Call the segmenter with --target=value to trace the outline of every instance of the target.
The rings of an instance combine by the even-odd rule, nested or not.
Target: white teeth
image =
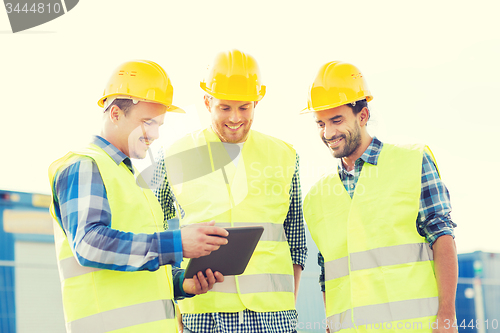
[[[338,140],[328,142],[329,145],[334,145],[338,143],[342,138],[340,139],[336,139]]]
[[[225,125],[231,129],[233,129],[233,130],[238,128],[242,125],[235,126]]]

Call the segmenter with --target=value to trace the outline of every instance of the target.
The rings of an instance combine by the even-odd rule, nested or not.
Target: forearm
[[[322,293],[324,305],[325,311],[326,313],[326,295],[324,291]],[[328,323],[327,321],[326,333],[330,333],[329,326],[328,327]]]
[[[303,270],[301,265],[294,264],[293,266],[294,272],[294,290],[295,302],[296,302],[298,294],[299,289],[300,281],[302,270]]]
[[[103,226],[98,226],[87,231],[81,240],[76,240],[73,251],[79,263],[84,266],[121,271],[139,271],[144,270],[155,271],[161,266],[174,263],[182,260],[182,242],[179,230],[150,234],[124,232]]]
[[[438,238],[433,245],[435,272],[438,290],[439,300],[438,317],[454,321],[455,313],[455,301],[458,277],[458,265],[457,254],[454,240],[452,236],[448,235],[445,235]]]

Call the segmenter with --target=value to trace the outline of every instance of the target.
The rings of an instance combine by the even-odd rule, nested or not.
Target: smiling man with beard
[[[294,332],[297,319],[295,301],[306,256],[305,232],[303,222],[298,157],[292,146],[276,138],[251,130],[256,106],[265,94],[256,60],[250,55],[237,50],[231,50],[217,55],[205,78],[200,85],[205,92],[204,103],[211,117],[211,126],[189,134],[172,145],[158,165],[157,175],[161,184],[156,193],[167,218],[175,216],[174,201],[178,204],[181,225],[186,225],[215,219],[217,226],[264,226],[263,234],[244,273],[238,276],[229,276],[204,296],[179,301],[185,332],[228,333],[242,331],[250,333]]]
[[[367,125],[370,115],[368,104],[372,96],[360,71],[351,64],[335,61],[327,63],[320,68],[309,92],[308,106],[302,113],[313,112],[320,136],[338,162],[338,168],[324,176],[311,188],[304,202],[304,215],[311,234],[319,250],[318,261],[321,267],[320,283],[324,296],[328,328],[330,333],[355,328],[365,332],[392,331],[403,329],[407,332],[456,331],[453,326],[455,318],[455,297],[457,282],[457,259],[453,233],[454,224],[449,215],[451,209],[448,192],[440,178],[431,150],[423,145],[400,146],[383,143],[368,133]]]

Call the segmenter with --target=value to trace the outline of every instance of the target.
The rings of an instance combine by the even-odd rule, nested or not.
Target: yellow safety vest
[[[177,332],[176,328],[171,267],[167,265],[153,272],[148,271],[124,272],[80,266],[72,251],[67,238],[56,216],[52,202],[51,211],[54,220],[56,250],[62,288],[63,302],[67,331],[75,333],[118,332]],[[49,177],[53,187],[58,172],[72,161],[78,155],[88,156],[96,162],[103,180],[112,214],[112,228],[122,231],[136,233],[151,233],[162,230],[163,213],[159,204],[153,193],[149,189],[139,187],[134,176],[123,162],[118,166],[107,153],[96,145],[91,145],[80,151],[71,152],[51,165],[49,171]]]
[[[289,246],[284,233],[283,224],[289,209],[290,187],[295,168],[296,153],[292,147],[282,141],[252,130],[244,144],[239,161],[236,167],[228,155],[227,150],[214,132],[210,128],[190,134],[177,142],[166,152],[166,166],[169,181],[178,202],[186,214],[180,221],[182,225],[215,220],[217,225],[222,227],[260,225],[264,226],[264,232],[244,273],[238,276],[226,276],[224,283],[217,283],[212,290],[205,294],[178,302],[182,313],[237,312],[247,309],[259,312],[282,311],[295,309],[294,300],[294,284],[293,267]]]
[[[414,332],[432,331],[431,323],[435,320],[438,308],[438,290],[434,272],[433,253],[426,239],[418,234],[416,226],[421,188],[421,172],[424,147],[415,145],[404,147],[384,144],[376,166],[365,162],[352,199],[345,189],[336,169],[323,177],[312,187],[304,201],[304,214],[309,230],[325,261],[326,317],[332,333],[341,330],[356,332],[377,332],[384,328],[395,331]]]

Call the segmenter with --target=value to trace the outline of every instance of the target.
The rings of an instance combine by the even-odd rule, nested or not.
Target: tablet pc
[[[185,278],[192,278],[197,272],[201,271],[205,274],[206,269],[210,268],[215,273],[217,270],[225,276],[234,275],[238,275],[243,273],[264,230],[263,226],[252,226],[250,227],[231,227],[225,228],[229,234],[227,237],[228,241],[227,245],[223,245],[217,250],[212,252],[206,256],[191,259],[188,264],[185,271]]]

